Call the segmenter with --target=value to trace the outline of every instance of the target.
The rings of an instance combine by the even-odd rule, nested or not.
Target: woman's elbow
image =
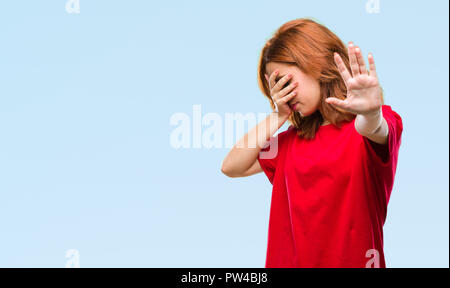
[[[231,169],[226,165],[224,164],[226,163],[222,163],[221,170],[222,173],[227,176],[231,178],[235,178],[240,176],[236,174],[236,172]]]

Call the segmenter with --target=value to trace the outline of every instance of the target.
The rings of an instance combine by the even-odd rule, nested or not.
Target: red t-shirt
[[[278,152],[273,159],[263,159],[259,153],[258,161],[273,186],[269,222],[267,251],[265,267],[385,267],[383,248],[383,227],[386,217],[388,203],[393,186],[403,126],[401,117],[387,105],[382,105],[382,112],[389,128],[388,144],[380,145],[359,134],[354,127],[355,120],[343,122],[341,129],[331,124],[320,127],[313,140],[306,140],[296,136],[296,130],[292,125],[285,131],[273,137],[266,147],[260,151],[268,152],[272,147],[278,146]],[[273,144],[276,139],[278,145]]]

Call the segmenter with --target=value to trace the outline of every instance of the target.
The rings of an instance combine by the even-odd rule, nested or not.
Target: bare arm
[[[266,74],[265,76],[270,88],[270,94],[273,101],[277,108],[277,112],[274,111],[239,140],[232,148],[223,161],[221,171],[226,175],[230,177],[242,177],[249,176],[262,171],[259,163],[257,159],[259,153],[278,129],[284,124],[291,114],[292,110],[287,102],[292,99],[297,93],[293,90],[298,83],[293,83],[287,84],[293,76],[291,74],[287,74],[277,81],[276,78],[279,74],[279,70],[275,69],[270,76]]]
[[[360,114],[356,116],[355,123],[355,128],[359,134],[368,138],[374,142],[381,144],[387,144],[388,139],[389,129],[387,123],[382,114],[381,109],[373,113],[364,115]]]
[[[262,121],[239,140],[232,148],[223,161],[221,171],[226,175],[230,177],[245,177],[261,172],[263,172],[257,159],[259,153],[273,135],[284,123],[288,118],[289,115],[281,116],[276,112],[272,112],[266,119]]]
[[[374,60],[372,53],[368,54],[369,66],[368,71],[361,51],[359,47],[350,42],[348,46],[348,51],[351,73],[347,68],[339,54],[335,53],[334,58],[340,73],[347,87],[347,96],[345,100],[338,99],[334,97],[330,97],[325,100],[326,102],[344,110],[357,115],[355,121],[355,128],[358,133],[379,144],[387,144],[389,131],[388,125],[382,114],[382,91],[379,83]]]

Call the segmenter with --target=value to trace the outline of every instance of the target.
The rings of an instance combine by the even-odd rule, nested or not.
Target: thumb
[[[325,99],[326,103],[336,106],[340,108],[342,108],[344,109],[346,105],[345,106],[346,102],[345,101],[334,97],[330,97]]]

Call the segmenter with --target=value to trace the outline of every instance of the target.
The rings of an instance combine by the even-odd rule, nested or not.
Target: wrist
[[[278,120],[280,124],[281,125],[288,120],[290,115],[282,114],[281,114],[278,112],[275,111],[271,113],[273,113],[273,114]]]
[[[366,112],[358,114],[356,115],[361,115],[367,118],[375,118],[381,115],[382,115],[382,106],[379,107],[379,108]]]
[[[355,121],[355,127],[358,132],[362,135],[370,135],[377,131],[382,124],[383,120],[383,116],[381,108],[380,109],[380,110],[373,111],[368,113],[360,114],[357,115]]]

